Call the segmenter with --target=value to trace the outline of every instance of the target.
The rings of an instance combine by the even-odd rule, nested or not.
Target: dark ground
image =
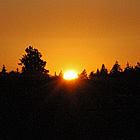
[[[53,80],[49,81],[43,80],[31,79],[17,78],[0,78],[0,129],[1,133],[0,138],[2,140],[23,140],[27,139],[48,140],[66,139],[69,140],[73,139],[82,140],[88,139],[101,140],[140,140],[140,133],[139,129],[140,123],[140,78],[118,78],[111,77],[103,78],[99,78],[92,80],[85,80],[65,81],[61,79]]]

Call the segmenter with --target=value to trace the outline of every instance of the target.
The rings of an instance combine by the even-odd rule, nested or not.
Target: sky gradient
[[[75,69],[79,74],[85,68],[89,74],[92,70],[96,72],[96,68],[101,68],[103,62],[107,68],[111,69],[116,60],[117,60],[123,69],[128,61],[131,65],[135,65],[138,61],[140,62],[140,0],[29,0],[1,0],[0,3],[0,68],[4,63],[8,71],[14,70],[18,67],[21,68],[18,64],[19,60],[25,52],[25,47],[32,46],[40,51],[43,56],[42,59],[47,61],[46,68],[50,70],[50,74],[58,73],[62,70],[63,72],[70,69]]]

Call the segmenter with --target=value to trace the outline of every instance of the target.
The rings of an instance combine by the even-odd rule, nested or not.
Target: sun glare
[[[68,80],[72,80],[78,78],[78,74],[74,71],[72,70],[68,70],[70,71],[66,71],[63,76],[64,79]]]

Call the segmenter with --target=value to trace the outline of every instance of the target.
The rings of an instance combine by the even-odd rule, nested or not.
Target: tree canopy
[[[122,70],[118,62],[119,61],[116,61],[112,69],[111,70],[111,74],[117,74],[121,72],[122,72]]]
[[[46,61],[44,61],[41,59],[42,55],[41,54],[38,50],[39,49],[36,49],[31,46],[29,46],[29,47],[25,49],[26,54],[24,55],[23,56],[20,60],[19,58],[20,62],[20,63],[18,64],[22,66],[22,70],[23,72],[32,73],[47,73],[50,71],[45,69],[46,63]]]

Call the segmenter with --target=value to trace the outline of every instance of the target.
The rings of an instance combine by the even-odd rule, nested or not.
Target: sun
[[[68,80],[72,80],[78,78],[78,76],[77,72],[73,70],[68,70],[70,71],[66,71],[63,76],[64,79]]]

